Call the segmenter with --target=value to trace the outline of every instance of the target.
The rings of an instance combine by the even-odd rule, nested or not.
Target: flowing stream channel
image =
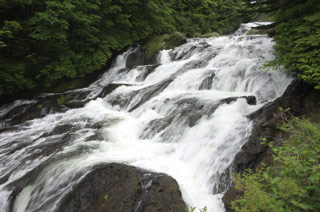
[[[233,35],[210,38],[198,38],[188,39],[187,43],[172,50],[163,50],[158,54],[158,65],[141,65],[131,69],[126,67],[127,57],[137,49],[132,48],[117,57],[111,68],[98,80],[88,87],[79,91],[87,91],[87,97],[93,97],[105,87],[112,84],[116,87],[107,96],[89,101],[84,107],[48,114],[43,117],[27,121],[21,124],[14,125],[14,130],[4,131],[0,135],[0,211],[28,212],[35,211],[53,211],[58,201],[96,164],[108,162],[122,163],[157,172],[165,173],[177,180],[184,200],[189,206],[200,208],[206,206],[209,212],[221,212],[225,210],[221,198],[224,191],[229,188],[232,181],[225,173],[229,171],[234,158],[250,135],[252,130],[252,122],[247,116],[281,95],[292,80],[279,70],[262,68],[264,63],[273,59],[273,40],[265,35],[245,35],[250,28],[264,23],[243,24]],[[33,100],[18,100],[9,106],[0,107],[0,118],[18,106],[32,104]],[[12,201],[12,188],[21,187]],[[9,127],[3,120],[0,127]],[[38,170],[36,177],[30,173]]]

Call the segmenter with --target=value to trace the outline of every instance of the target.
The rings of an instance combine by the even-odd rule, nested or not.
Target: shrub
[[[263,211],[268,212],[320,211],[320,155],[320,125],[312,123],[305,119],[294,118],[293,120],[281,125],[279,128],[291,134],[290,138],[280,146],[274,147],[272,142],[269,145],[274,153],[272,164],[261,169],[254,173],[250,170],[248,175],[237,174],[235,178],[236,184],[236,189],[244,192],[244,195],[232,203],[234,209],[239,212],[259,212]]]

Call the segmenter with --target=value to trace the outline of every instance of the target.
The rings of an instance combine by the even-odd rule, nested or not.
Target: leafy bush
[[[261,1],[255,1],[260,5],[257,10],[272,11],[277,25],[275,29],[275,34],[274,39],[276,42],[275,48],[276,58],[272,65],[282,65],[284,68],[315,87],[316,89],[320,89],[320,11],[320,1],[316,0],[263,0]]]
[[[55,86],[66,79],[79,78],[102,68],[112,56],[115,53],[130,45],[153,35],[170,34],[175,31],[191,34],[196,31],[203,33],[214,31],[223,32],[228,32],[241,23],[241,8],[243,1],[223,0],[214,1],[210,0],[133,0],[129,1],[123,0],[116,1],[108,0],[39,0],[35,1],[27,0],[0,0],[0,97],[14,95],[26,90],[42,91]]]
[[[274,153],[272,165],[266,166],[254,173],[251,171],[246,175],[237,174],[235,178],[236,184],[236,189],[244,192],[244,195],[232,203],[234,209],[239,212],[281,212],[320,211],[320,133],[320,125],[311,123],[305,119],[294,118],[293,120],[280,126],[281,129],[291,134],[290,138],[280,146],[273,146],[273,143],[268,144]]]

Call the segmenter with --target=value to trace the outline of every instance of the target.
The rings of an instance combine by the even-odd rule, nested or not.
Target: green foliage
[[[169,35],[167,34],[161,36],[157,36],[155,35],[151,37],[145,45],[145,55],[147,59],[151,58],[154,54],[160,50],[165,49],[171,49],[181,45],[185,43],[187,38],[186,37],[183,33],[179,32],[175,32]]]
[[[236,1],[230,0],[180,0],[176,1],[168,0],[121,0],[117,1],[107,0],[67,0],[63,1],[55,0],[0,0],[0,96],[9,96],[25,90],[46,90],[50,89],[66,79],[80,78],[100,69],[104,66],[114,53],[119,51],[135,42],[140,41],[152,36],[157,36],[165,33],[171,34],[177,30],[191,35],[195,32],[205,33],[215,31],[223,33],[232,31],[241,21],[243,4],[243,0]]]
[[[38,106],[37,104],[37,109],[40,110],[44,107],[42,106],[44,105],[40,104]]]
[[[283,65],[287,69],[297,74],[301,78],[307,82],[314,85],[316,89],[320,89],[320,12],[300,18],[296,19],[292,19],[287,21],[280,24],[276,27],[276,34],[275,39],[277,43],[275,47],[277,55],[277,59],[276,62]]]
[[[236,189],[245,192],[242,197],[232,203],[234,210],[241,212],[285,212],[290,211],[294,212],[307,211],[320,211],[320,163],[320,124],[311,124],[308,120],[295,118],[285,124],[281,125],[281,129],[291,134],[290,138],[280,146],[275,146],[269,145],[274,153],[274,161],[272,165],[266,166],[254,173],[250,170],[248,175],[237,175],[235,179],[236,181]]]
[[[61,105],[64,104],[65,100],[65,98],[62,94],[61,96],[57,98],[57,104]]]
[[[175,47],[179,46],[185,43],[186,41],[186,36],[183,34],[179,32],[175,32],[173,33],[169,36],[167,38],[165,37],[163,41],[164,41],[164,48],[167,49],[171,49]]]
[[[146,58],[151,58],[155,53],[161,49],[162,49],[162,45],[161,45],[163,40],[163,36],[152,36],[148,41],[146,44],[146,48],[145,53]]]
[[[216,32],[210,32],[212,33],[207,33],[200,36],[202,38],[216,37],[220,36],[220,34]]]
[[[185,211],[188,212],[196,212],[196,209],[198,208],[194,207],[189,207],[191,208],[186,208]],[[207,207],[206,206],[198,210],[200,212],[207,212]]]
[[[220,0],[178,0],[173,4],[173,7],[176,12],[174,16],[178,31],[183,32],[191,36],[197,32],[203,33],[207,33],[215,31],[221,34],[229,33],[235,30],[238,26],[244,19],[244,12],[246,7],[245,2],[246,1]]]
[[[259,11],[269,12],[271,11],[277,24],[275,32],[274,40],[276,41],[275,49],[277,58],[273,63],[273,65],[282,65],[286,69],[308,83],[314,85],[315,89],[320,89],[320,1],[316,0],[307,0],[303,1],[299,0],[264,0],[254,7]]]

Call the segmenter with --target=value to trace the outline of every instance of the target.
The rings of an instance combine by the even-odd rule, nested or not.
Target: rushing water
[[[70,190],[93,165],[103,162],[119,162],[154,171],[166,173],[176,179],[181,189],[183,198],[188,205],[200,208],[206,206],[209,212],[224,211],[221,194],[231,183],[229,178],[223,178],[237,153],[250,135],[253,123],[246,116],[262,107],[266,102],[271,101],[281,95],[291,80],[278,70],[267,70],[260,67],[266,62],[273,59],[273,41],[266,36],[258,35],[246,36],[245,32],[257,23],[245,24],[233,35],[214,38],[189,39],[187,43],[173,50],[163,50],[159,56],[159,65],[138,66],[132,69],[126,68],[126,58],[136,49],[131,49],[117,58],[113,66],[97,81],[84,90],[89,91],[88,97],[95,96],[103,87],[113,83],[121,84],[107,96],[91,101],[82,108],[47,115],[43,118],[31,120],[19,125],[13,131],[6,131],[0,134],[0,211],[10,211],[11,191],[15,187],[21,187],[11,207],[14,212],[35,211],[53,211],[57,202]],[[257,105],[249,105],[244,96],[256,96]],[[23,100],[14,102],[10,107],[32,103]],[[1,107],[0,116],[7,113],[11,108]],[[39,175],[32,175],[37,168]]]

